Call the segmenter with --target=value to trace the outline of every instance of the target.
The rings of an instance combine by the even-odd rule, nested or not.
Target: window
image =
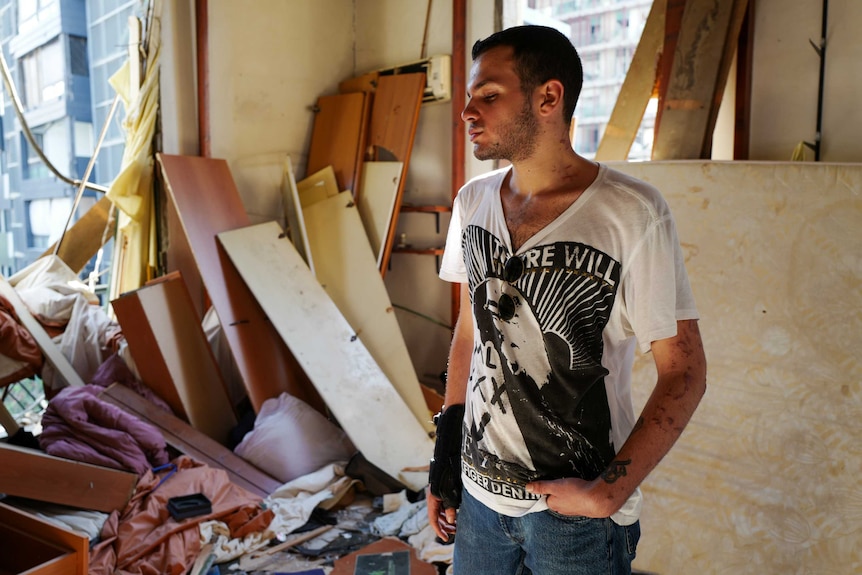
[[[54,198],[26,201],[27,239],[27,248],[47,249],[53,242],[58,240],[61,233],[65,228],[72,205],[72,198]]]
[[[19,33],[24,33],[38,27],[40,23],[59,16],[59,4],[57,0],[18,0],[18,17]]]
[[[38,48],[21,58],[20,63],[23,76],[25,107],[31,108],[56,99],[62,96],[65,92],[64,69],[64,58],[59,37]]]

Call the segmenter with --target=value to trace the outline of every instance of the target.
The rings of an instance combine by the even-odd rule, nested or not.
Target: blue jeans
[[[453,566],[455,575],[627,575],[631,573],[631,567],[640,533],[639,523],[624,527],[613,522],[610,518],[594,519],[576,516],[565,516],[549,510],[527,514],[521,517],[510,517],[496,513],[474,499],[465,490],[458,514],[454,547]]]

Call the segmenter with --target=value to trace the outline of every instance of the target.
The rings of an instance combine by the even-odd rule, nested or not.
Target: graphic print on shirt
[[[615,453],[611,437],[611,420],[604,380],[608,372],[602,365],[602,331],[609,318],[620,278],[620,263],[593,247],[574,242],[556,242],[536,247],[518,256],[512,256],[503,242],[479,226],[468,226],[462,237],[476,331],[474,354],[468,385],[468,427],[464,432],[465,451],[464,472],[480,487],[497,495],[526,500],[539,498],[522,489],[530,480],[569,477],[594,478],[605,469]],[[504,272],[509,257],[521,258],[523,272],[516,278]]]

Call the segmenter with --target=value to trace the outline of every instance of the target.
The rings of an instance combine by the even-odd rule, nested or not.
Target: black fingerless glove
[[[446,408],[435,417],[437,428],[434,456],[430,463],[429,481],[431,494],[442,500],[444,508],[458,508],[460,504],[462,487],[461,474],[461,454],[462,430],[465,408],[464,404],[455,404]]]

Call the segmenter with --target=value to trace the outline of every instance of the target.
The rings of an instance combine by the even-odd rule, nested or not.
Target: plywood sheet
[[[130,351],[144,383],[165,399],[176,413],[185,415],[193,427],[222,444],[226,444],[231,430],[237,425],[237,419],[211,349],[197,316],[191,298],[180,274],[175,273],[132,292],[128,292],[112,302],[128,342]],[[129,330],[124,319],[136,320]],[[177,400],[181,403],[179,412],[172,403]]]
[[[115,510],[122,510],[133,494],[137,481],[137,474],[48,455],[43,452],[0,442],[0,493],[79,508],[109,513]]]
[[[307,173],[311,174],[329,166],[333,167],[340,190],[355,190],[360,175],[368,124],[369,96],[361,91],[320,97],[317,102],[307,163]]]
[[[302,212],[302,204],[291,160],[288,155],[283,163],[282,184],[282,194],[285,206],[285,214],[288,232],[297,251],[313,273],[315,268],[311,253],[305,222]]]
[[[857,360],[862,343],[862,165],[694,161],[611,164],[658,187],[667,198],[676,220],[699,311],[708,364],[708,390],[695,416],[675,447],[645,483],[644,530],[636,562],[637,568],[654,573],[847,573],[849,566],[862,565],[859,537],[862,524],[862,364]],[[634,388],[636,399],[642,403],[654,382],[653,362],[647,355],[636,360]]]
[[[324,398],[335,417],[357,447],[369,461],[411,489],[422,489],[427,481],[427,473],[410,471],[405,469],[426,466],[434,446],[425,430],[384,374],[352,328],[301,259],[275,222],[219,233],[219,240],[280,334]],[[284,293],[291,294],[291,305],[284,305]]]
[[[157,154],[168,193],[175,206],[205,286],[219,319],[254,409],[258,410],[264,401],[286,391],[318,409],[323,409],[323,403],[288,350],[248,288],[217,244],[215,235],[219,232],[248,226],[249,222],[229,169],[225,160],[198,157]]]
[[[180,453],[191,457],[209,466],[226,470],[231,482],[263,497],[267,496],[274,492],[282,483],[238,456],[226,447],[193,428],[183,421],[151,403],[123,385],[114,384],[100,393],[100,398],[119,407],[158,428],[168,445]]]
[[[349,191],[336,196],[315,204],[305,209],[306,222],[308,226],[314,260],[318,262],[316,277],[334,303],[420,423],[429,431],[433,429],[430,413],[426,404],[392,304],[382,277],[377,272],[377,262],[365,238],[365,231],[356,206]]]

